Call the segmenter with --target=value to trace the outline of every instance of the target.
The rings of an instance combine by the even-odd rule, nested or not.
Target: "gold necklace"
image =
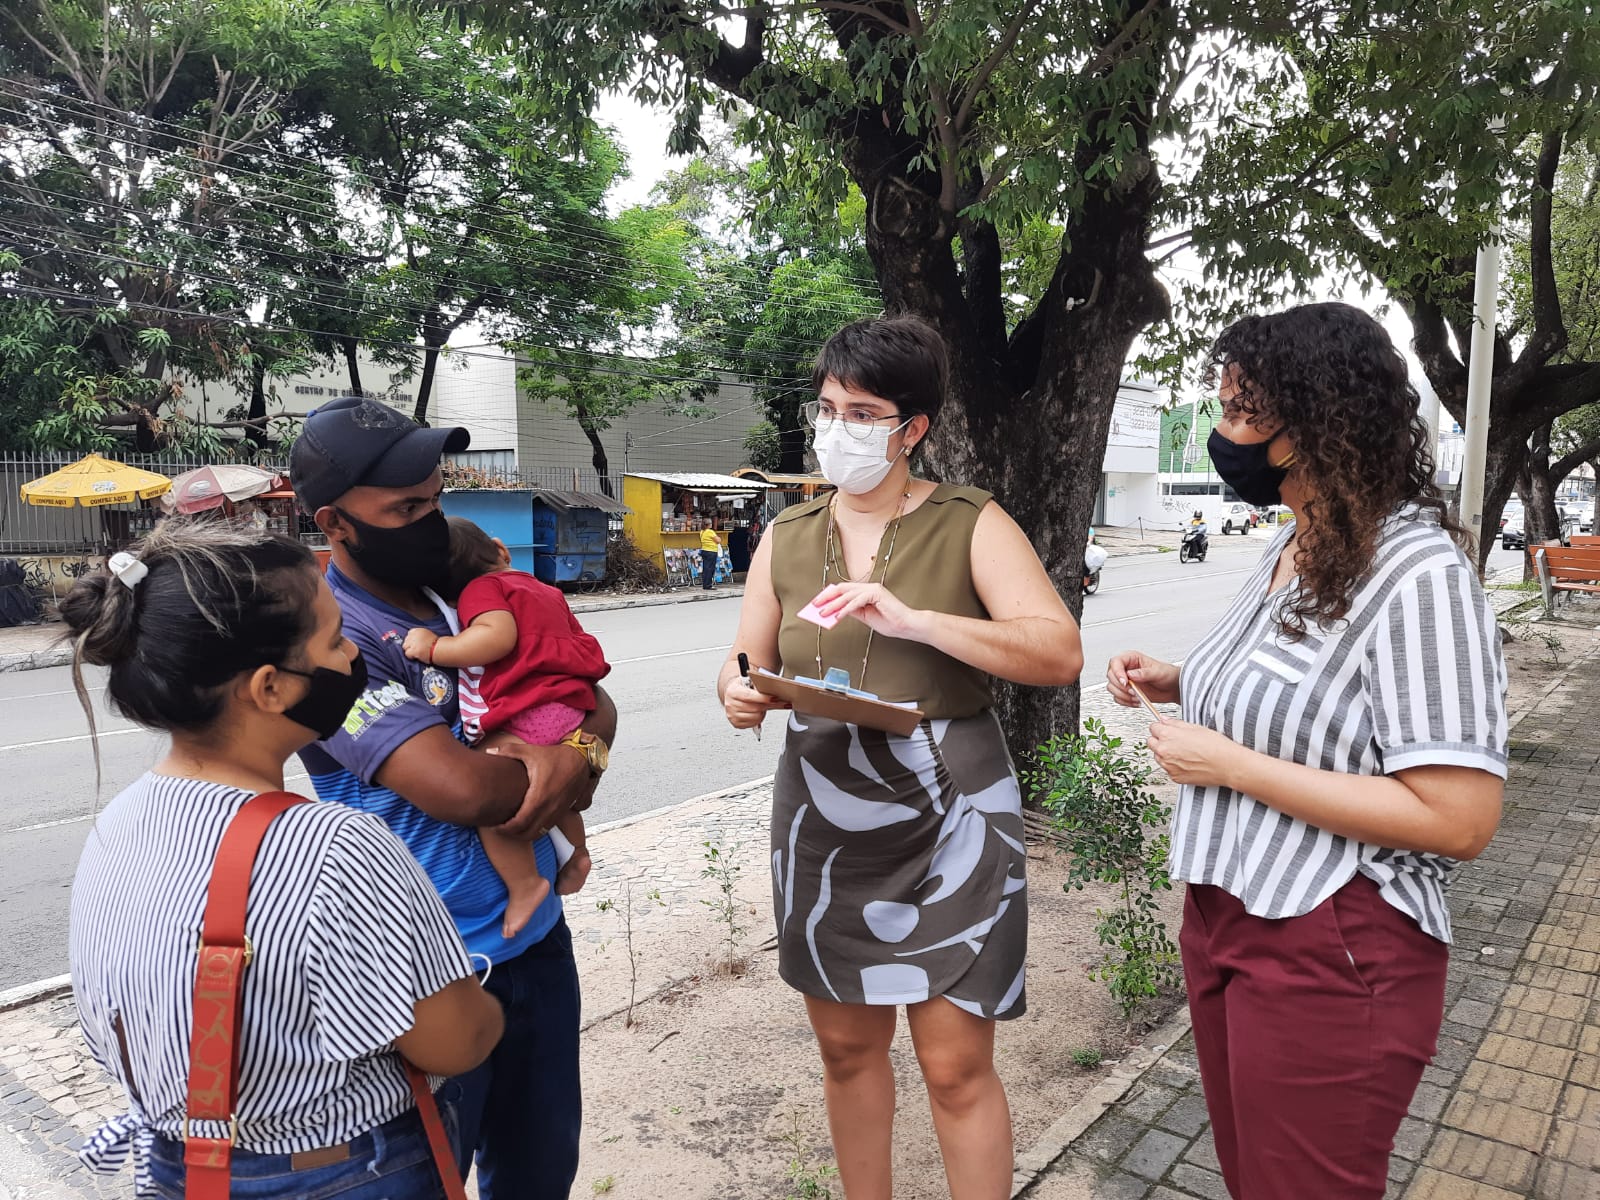
[[[874,568],[879,570],[878,584],[885,584],[889,567],[910,493],[909,488],[902,493],[897,511],[889,530],[889,545],[880,563],[869,566],[866,580],[855,580],[848,575],[847,564],[837,563],[834,539],[836,525],[834,517],[834,502],[830,501],[826,543],[822,567],[822,588],[829,586],[830,567],[838,566],[841,581],[858,582],[870,582]],[[869,633],[860,671],[860,688],[865,691],[867,667],[875,633],[869,626]],[[823,679],[822,638],[823,628],[818,624],[815,660],[818,680]],[[842,534],[839,549],[842,553]]]

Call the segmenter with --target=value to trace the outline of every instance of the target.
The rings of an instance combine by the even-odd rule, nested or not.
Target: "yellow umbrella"
[[[20,496],[31,505],[53,507],[92,507],[133,502],[138,499],[151,499],[171,490],[172,480],[165,476],[107,459],[94,452],[81,460],[21,486]]]

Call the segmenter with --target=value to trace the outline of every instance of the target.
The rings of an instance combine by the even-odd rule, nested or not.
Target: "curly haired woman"
[[[1173,873],[1189,883],[1180,943],[1203,1083],[1225,1181],[1235,1200],[1372,1198],[1385,1194],[1388,1156],[1441,1026],[1450,929],[1444,890],[1456,861],[1480,854],[1498,826],[1506,764],[1505,674],[1494,617],[1461,543],[1466,537],[1433,487],[1429,437],[1403,359],[1374,319],[1344,304],[1316,304],[1236,322],[1212,346],[1210,374],[1223,407],[1208,450],[1219,473],[1248,504],[1285,504],[1294,512],[1227,613],[1179,667],[1133,651],[1116,656],[1107,668],[1109,693],[1124,706],[1138,705],[1134,684],[1154,701],[1181,703],[1183,719],[1153,724],[1148,742],[1159,763],[1181,787],[1170,844]]]

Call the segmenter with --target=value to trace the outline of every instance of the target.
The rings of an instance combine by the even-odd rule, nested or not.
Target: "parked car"
[[[1500,534],[1502,549],[1523,548],[1526,544],[1524,514],[1520,506],[1513,515],[1503,518]],[[1577,517],[1558,509],[1561,522],[1559,540],[1564,545],[1569,544],[1571,533],[1581,531]]]
[[[1593,504],[1588,502],[1568,502],[1558,506],[1566,522],[1571,524],[1572,528],[1583,533],[1588,533],[1592,531]]]
[[[1247,535],[1256,525],[1261,517],[1258,511],[1247,504],[1237,503],[1224,507],[1221,529],[1224,536],[1236,531]]]

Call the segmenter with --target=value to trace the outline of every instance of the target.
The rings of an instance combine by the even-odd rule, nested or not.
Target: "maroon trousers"
[[[1448,949],[1383,899],[1375,883],[1359,875],[1328,901],[1304,916],[1276,920],[1253,917],[1233,895],[1208,884],[1188,886],[1180,946],[1203,1085],[1225,1182],[1236,1200],[1382,1200],[1395,1134],[1435,1048],[1443,1007]]]

